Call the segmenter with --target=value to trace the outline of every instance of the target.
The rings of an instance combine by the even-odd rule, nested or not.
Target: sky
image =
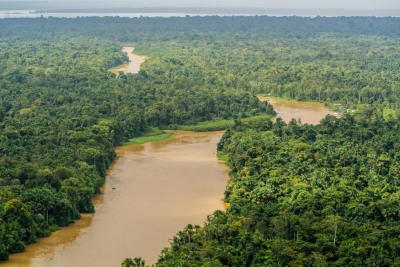
[[[349,9],[400,9],[400,0],[243,0],[204,0],[200,1],[196,0],[149,0],[145,1],[139,0],[131,0],[130,3],[136,2],[142,5],[144,4],[160,6],[197,6],[230,7],[234,6],[237,7],[252,7],[275,8],[326,8]]]
[[[391,16],[400,17],[400,0],[0,0],[0,11],[15,10],[38,10],[43,12],[47,12],[67,10],[90,10],[90,12],[95,12],[95,10],[125,10],[125,11],[143,8],[155,8],[158,10],[152,12],[162,12],[168,9],[157,9],[161,7],[175,8],[176,7],[181,8],[190,7],[185,12],[190,12],[190,14],[202,14],[202,12],[211,12],[212,8],[219,10],[217,14],[227,14],[232,11],[235,14],[256,14],[281,15],[290,16],[292,15],[305,16]],[[202,8],[196,11],[195,7]]]
[[[106,2],[110,5],[118,3],[118,4],[125,3],[129,6],[144,7],[206,7],[247,7],[252,8],[256,7],[267,8],[323,8],[346,9],[400,9],[400,0],[99,0],[44,0],[50,2],[72,2],[87,3]],[[42,2],[43,0],[0,0],[6,2],[19,2],[23,1],[32,2]]]

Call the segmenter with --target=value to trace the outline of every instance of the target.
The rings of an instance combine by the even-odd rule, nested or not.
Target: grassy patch
[[[217,157],[220,161],[227,162],[227,161],[229,158],[230,157],[222,152],[218,151],[217,153]]]
[[[235,124],[235,122],[232,118],[231,120],[220,120],[210,121],[199,123],[195,125],[189,125],[177,126],[172,130],[179,130],[201,132],[218,131],[227,129]],[[153,142],[165,140],[170,138],[175,134],[173,133],[164,131],[157,128],[149,128],[149,130],[142,135],[142,136],[130,139],[129,141],[124,143],[125,146],[143,144],[149,142]],[[239,120],[245,124],[250,123],[255,123],[267,120],[271,120],[273,118],[269,115],[260,115]]]
[[[177,130],[193,131],[198,132],[217,131],[224,130],[234,125],[235,123],[233,119],[228,120],[224,120],[219,120],[203,122],[202,122],[195,125],[191,125],[177,126]],[[269,115],[258,115],[260,116],[255,116],[239,120],[245,123],[253,123],[265,120],[270,120],[273,118]]]
[[[195,125],[189,125],[177,126],[177,129],[180,130],[191,131],[200,132],[217,131],[224,130],[229,127],[234,125],[234,121],[232,120],[218,120],[214,121],[208,121],[199,123]]]
[[[174,133],[162,131],[154,128],[152,128],[142,136],[130,139],[128,142],[127,142],[123,144],[127,146],[130,145],[136,145],[143,144],[149,142],[155,142],[165,140],[171,138],[174,134]]]

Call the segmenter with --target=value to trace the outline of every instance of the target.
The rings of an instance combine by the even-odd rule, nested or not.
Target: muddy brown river
[[[124,258],[141,256],[148,263],[154,263],[162,249],[169,245],[168,241],[177,232],[188,224],[202,224],[208,215],[218,209],[224,209],[222,198],[228,176],[226,166],[216,158],[216,146],[222,135],[222,132],[204,133],[183,132],[179,131],[172,139],[138,146],[124,147],[117,149],[118,158],[109,171],[103,194],[95,197],[96,211],[95,215],[85,215],[72,226],[61,229],[47,238],[40,239],[38,243],[28,246],[26,252],[12,255],[9,262],[4,263],[0,266],[25,266],[88,267],[93,266],[100,267],[119,266]]]
[[[276,98],[269,97],[259,96],[260,101],[266,101],[270,102],[273,106],[277,113],[277,116],[282,118],[286,122],[288,122],[294,118],[296,120],[300,119],[302,123],[312,124],[316,125],[328,114],[332,115],[337,116],[338,114],[326,108],[324,104],[315,102],[308,102],[289,100],[283,100]]]
[[[121,71],[125,73],[130,73],[135,74],[139,72],[142,63],[144,63],[148,57],[139,55],[133,53],[134,49],[134,47],[129,47],[125,46],[127,47],[123,47],[122,52],[128,53],[127,54],[129,58],[129,63],[116,67],[110,70],[115,74],[117,75]]]
[[[10,256],[10,261],[0,264],[0,267],[71,267],[100,267],[119,266],[125,257],[142,257],[150,264],[155,262],[161,250],[169,244],[168,240],[177,232],[188,224],[202,224],[208,215],[218,209],[224,209],[223,196],[228,175],[226,166],[216,159],[216,146],[222,135],[222,132],[206,133],[198,133],[177,131],[174,137],[168,140],[136,146],[117,148],[118,157],[110,169],[102,194],[95,197],[96,214],[83,214],[82,219],[70,226],[53,233],[50,237],[41,239],[35,244],[28,246],[26,252]],[[317,124],[327,114],[336,115],[321,103],[288,101],[271,98],[260,97],[260,100],[267,100],[272,103],[279,116],[286,121],[300,118],[303,123]]]

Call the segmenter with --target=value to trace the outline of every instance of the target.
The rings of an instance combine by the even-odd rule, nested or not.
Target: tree
[[[129,258],[127,258],[121,263],[122,267],[146,267],[145,262],[142,258],[138,257],[133,258],[135,259]]]

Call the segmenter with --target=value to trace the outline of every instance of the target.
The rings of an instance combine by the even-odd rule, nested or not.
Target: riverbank
[[[217,159],[215,150],[223,132],[200,133],[181,131],[172,131],[173,136],[167,140],[147,143],[140,145],[119,147],[116,149],[117,157],[109,170],[102,192],[99,196],[102,200],[99,205],[95,205],[96,211],[94,215],[84,215],[82,220],[78,220],[71,226],[62,228],[44,240],[47,248],[42,247],[42,238],[37,244],[27,247],[27,252],[12,255],[9,262],[4,262],[5,266],[31,267],[108,266],[120,266],[121,261],[127,257],[141,256],[149,263],[155,262],[161,250],[169,244],[168,240],[188,224],[202,225],[207,216],[215,211],[224,209],[223,198],[228,176],[227,167]]]
[[[111,69],[110,69],[114,74],[118,75],[121,71],[124,73],[128,73],[137,74],[140,70],[141,64],[145,62],[148,58],[147,56],[143,56],[139,55],[133,53],[134,49],[135,48],[130,46],[127,46],[123,47],[122,52],[128,53],[127,54],[129,58],[129,63],[124,64]]]
[[[174,133],[169,131],[168,132],[154,128],[153,128],[149,130],[149,131],[138,137],[133,138],[128,141],[129,142],[124,143],[124,146],[137,145],[139,145],[151,142],[156,142],[166,140],[174,136]]]
[[[27,252],[12,255],[9,261],[4,266],[20,266],[33,267],[82,265],[83,257],[85,263],[95,265],[98,255],[105,255],[111,251],[118,251],[109,255],[115,265],[127,257],[140,256],[150,263],[155,262],[157,255],[161,249],[168,246],[168,239],[188,224],[202,224],[206,217],[216,209],[224,210],[227,206],[222,199],[228,179],[228,167],[222,163],[227,157],[222,154],[216,155],[215,149],[223,132],[200,132],[212,129],[225,129],[234,124],[235,120],[218,120],[211,122],[205,122],[190,126],[179,126],[199,132],[173,131],[165,131],[153,128],[140,137],[132,139],[127,145],[136,144],[132,146],[124,146],[116,149],[117,158],[110,168],[102,194],[97,196],[96,213],[91,215],[84,215],[83,219],[54,233],[49,237],[41,240],[36,244],[27,247]],[[299,113],[288,112],[295,101],[282,100],[274,98],[261,98],[260,100],[268,100],[281,115],[280,106],[284,107],[286,114],[304,116],[300,119],[305,122],[309,113],[317,113],[314,104],[321,108],[323,104],[310,102],[297,102],[296,107],[301,108]],[[255,121],[271,119],[271,116],[256,116],[241,120],[245,123]],[[320,116],[324,116],[325,108]],[[303,110],[312,108],[309,112]],[[113,244],[106,244],[111,240]],[[163,221],[170,225],[166,226]],[[193,215],[196,219],[192,220]]]
[[[180,130],[189,131],[200,132],[204,132],[221,131],[225,130],[230,127],[234,126],[235,122],[235,119],[218,119],[220,120],[207,121],[198,123],[194,125],[185,125],[177,126],[173,129]],[[269,115],[257,115],[259,116],[254,116],[246,118],[240,119],[239,120],[244,123],[255,123],[261,121],[270,120],[273,118]]]

